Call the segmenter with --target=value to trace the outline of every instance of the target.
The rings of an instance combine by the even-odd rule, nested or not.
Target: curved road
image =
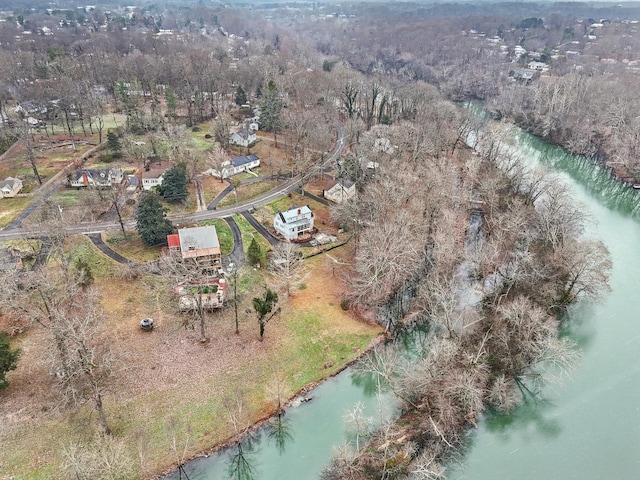
[[[205,220],[219,218],[226,218],[268,203],[300,188],[301,180],[299,176],[285,182],[274,190],[249,200],[241,202],[236,205],[226,207],[215,210],[205,210],[188,215],[168,218],[174,224],[196,223]],[[336,121],[337,139],[334,147],[321,164],[316,165],[307,175],[321,171],[341,156],[346,146],[346,136],[344,128],[340,123]],[[71,225],[67,225],[67,233],[72,234],[92,234],[110,230],[116,230],[121,228],[118,222],[100,222]],[[20,227],[9,230],[0,231],[0,240],[7,240],[21,238],[30,238],[39,236],[39,230]],[[126,228],[132,230],[136,228],[136,220],[130,220],[125,223]]]

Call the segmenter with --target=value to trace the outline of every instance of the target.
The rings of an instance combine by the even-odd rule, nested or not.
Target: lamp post
[[[227,267],[227,273],[233,276],[233,283],[234,297],[233,301],[235,314],[235,325],[236,327],[235,334],[239,334],[238,308],[237,295],[237,269],[232,261],[231,261]]]

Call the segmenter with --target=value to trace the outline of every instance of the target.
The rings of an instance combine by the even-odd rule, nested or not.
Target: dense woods
[[[408,361],[392,343],[376,348],[362,360],[360,370],[378,375],[402,403],[402,419],[358,436],[357,449],[344,449],[323,473],[324,479],[441,478],[449,455],[463,444],[465,432],[487,408],[509,412],[525,398],[538,396],[540,382],[561,377],[577,356],[576,347],[558,334],[563,312],[577,300],[599,300],[608,290],[609,256],[601,242],[582,238],[588,220],[557,177],[513,155],[506,144],[505,123],[513,122],[543,138],[608,165],[626,182],[640,182],[637,106],[639,94],[636,7],[625,8],[611,22],[613,7],[511,4],[472,5],[421,4],[269,5],[251,10],[191,5],[15,10],[0,25],[0,144],[22,144],[30,171],[24,182],[37,189],[52,173],[38,171],[36,136],[66,135],[73,149],[88,135],[97,134],[110,160],[125,155],[145,169],[162,157],[173,164],[159,195],[177,204],[189,197],[188,184],[205,165],[222,172],[231,129],[251,106],[260,106],[262,127],[287,154],[282,164],[273,158],[271,175],[299,175],[302,187],[311,180],[334,139],[337,121],[349,137],[347,152],[332,168],[338,177],[356,183],[357,196],[332,208],[331,219],[352,235],[355,256],[341,274],[349,278],[342,305],[364,319],[379,322],[392,335],[417,327],[428,332],[422,357]],[[58,375],[55,387],[66,405],[91,401],[99,415],[99,428],[106,438],[112,431],[103,406],[104,392],[118,366],[100,329],[99,293],[92,288],[87,265],[72,263],[62,248],[68,236],[53,205],[49,208],[51,269],[38,265],[26,276],[7,276],[0,301],[3,313],[26,317],[44,330],[51,344],[50,369]],[[95,441],[97,454],[81,444],[67,447],[65,472],[75,478],[97,478],[104,462],[112,464],[117,479],[150,472],[132,466],[117,439]],[[173,230],[157,194],[148,194],[139,201],[137,223],[143,243],[160,245]],[[307,275],[298,246],[287,243],[274,249],[275,273],[287,288]],[[267,322],[275,315],[279,295],[269,288],[252,302],[262,340]],[[186,147],[187,130],[211,120],[208,136],[218,143],[205,156]],[[513,77],[531,61],[543,62],[551,68],[523,83]],[[482,100],[493,117],[491,121],[460,106],[467,100]],[[264,261],[260,245],[253,241],[247,255],[254,266]],[[127,120],[106,132],[103,119],[117,112]],[[201,304],[194,315],[205,343],[205,316]],[[19,356],[14,352],[4,370],[11,370]],[[124,222],[116,210],[125,237]]]

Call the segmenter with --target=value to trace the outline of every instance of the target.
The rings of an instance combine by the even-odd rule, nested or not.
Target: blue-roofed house
[[[248,171],[259,166],[260,164],[260,160],[258,156],[253,154],[235,158],[222,164],[222,178],[227,178],[240,173]],[[220,177],[221,173],[213,167],[211,171],[212,176]]]
[[[308,206],[296,207],[284,212],[278,212],[274,217],[274,229],[287,240],[295,240],[304,235],[311,232],[314,228],[314,217],[312,212]]]

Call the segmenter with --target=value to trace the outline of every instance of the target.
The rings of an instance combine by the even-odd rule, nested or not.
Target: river
[[[592,220],[586,234],[601,239],[609,249],[612,258],[611,291],[600,304],[579,304],[572,309],[566,320],[564,333],[579,343],[583,354],[576,367],[562,385],[550,384],[544,389],[544,401],[527,403],[509,415],[484,415],[477,430],[470,432],[468,446],[447,474],[451,480],[638,479],[640,474],[640,307],[640,224],[636,219],[640,212],[640,195],[628,187],[623,187],[587,159],[569,155],[564,150],[549,145],[514,128],[510,135],[516,149],[529,160],[545,164],[559,172]],[[252,442],[249,460],[255,480],[315,480],[336,447],[352,439],[345,424],[345,414],[360,402],[366,407],[366,415],[376,416],[380,403],[370,383],[353,378],[353,369],[348,369],[311,392],[313,399],[287,411],[284,417],[290,429],[290,439],[282,450],[262,430]],[[235,449],[189,463],[185,471],[190,479],[229,479],[229,470]],[[181,478],[178,472],[169,478]]]
[[[544,393],[545,401],[524,405],[511,415],[486,415],[479,428],[470,435],[470,445],[461,457],[460,465],[448,475],[451,480],[464,480],[614,479],[619,480],[640,478],[640,310],[640,225],[637,220],[640,203],[639,193],[612,180],[604,170],[593,165],[590,160],[568,154],[560,148],[550,146],[530,135],[514,130],[513,136],[517,150],[531,159],[547,165],[558,171],[571,188],[575,198],[592,218],[586,233],[602,240],[610,251],[613,267],[610,281],[611,291],[601,304],[579,304],[569,314],[565,333],[578,342],[582,350],[582,359],[561,386],[548,385]]]

